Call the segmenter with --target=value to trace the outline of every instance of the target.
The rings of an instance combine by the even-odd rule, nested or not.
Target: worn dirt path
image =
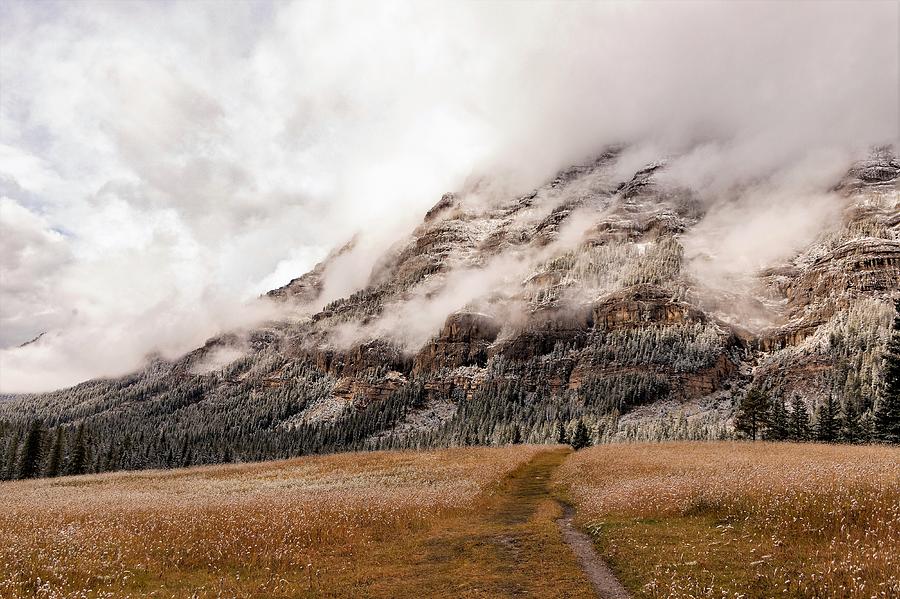
[[[577,528],[574,524],[575,509],[568,505],[563,505],[563,517],[557,520],[560,529],[564,540],[573,550],[579,563],[591,582],[599,597],[603,599],[630,599],[631,595],[621,584],[609,567],[596,551],[590,537]]]
[[[539,454],[516,476],[512,478],[513,483],[509,491],[509,498],[502,506],[497,515],[502,523],[512,525],[526,521],[536,513],[538,503],[543,501],[554,500],[563,510],[563,516],[556,520],[563,539],[573,552],[582,570],[589,580],[594,590],[601,599],[630,599],[631,595],[621,584],[595,549],[591,538],[574,525],[575,509],[567,504],[562,504],[551,497],[550,481],[552,474],[570,452],[564,449]]]
[[[542,452],[512,474],[490,499],[481,506],[403,542],[402,558],[383,562],[380,579],[367,581],[363,595],[373,597],[493,597],[588,598],[617,599],[629,597],[594,549],[590,539],[572,524],[573,511],[564,509],[551,493],[551,478],[555,470],[572,451],[562,448]]]
[[[552,474],[570,452],[563,450],[539,454],[519,473],[511,479],[514,483],[508,492],[509,497],[497,514],[498,519],[505,524],[514,525],[528,520],[536,511],[538,503],[552,499],[550,485]],[[621,584],[595,549],[591,538],[574,525],[575,510],[572,506],[557,502],[563,509],[563,516],[556,520],[563,539],[573,552],[581,568],[593,586],[594,590],[601,599],[630,599],[631,595]]]

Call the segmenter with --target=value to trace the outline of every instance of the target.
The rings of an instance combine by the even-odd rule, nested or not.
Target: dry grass
[[[0,597],[236,597],[353,596],[391,594],[392,583],[382,576],[443,521],[489,503],[505,478],[544,449],[533,445],[491,449],[458,449],[435,452],[387,452],[337,455],[258,464],[203,468],[166,472],[123,473],[0,484]]]
[[[595,533],[599,545],[622,578],[640,597],[900,597],[900,448],[748,443],[670,443],[598,447],[572,455],[558,472],[556,477],[577,507],[580,521]]]
[[[160,472],[125,473],[0,484],[0,597],[412,597],[590,597],[591,591],[553,522],[560,512],[545,482],[566,456],[565,450],[531,446],[510,447],[335,455],[278,462]],[[666,444],[606,446],[571,454],[555,476],[625,583],[645,597],[900,597],[900,449],[745,443],[672,443]]]

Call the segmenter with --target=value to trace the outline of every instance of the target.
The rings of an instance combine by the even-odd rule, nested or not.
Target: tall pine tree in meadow
[[[789,420],[789,433],[788,438],[792,441],[798,442],[808,440],[809,436],[809,414],[803,399],[798,395],[794,395],[791,404],[791,412]]]
[[[874,435],[877,441],[896,444],[900,442],[900,299],[895,302],[896,314],[893,323],[892,333],[884,357],[884,382],[881,394],[876,402],[874,412]]]
[[[784,440],[788,438],[789,434],[789,417],[783,396],[772,402],[768,427],[765,432],[765,438],[768,440]]]
[[[768,423],[770,407],[770,400],[767,394],[757,387],[752,387],[741,400],[734,421],[734,426],[737,431],[755,440],[761,436]]]
[[[58,426],[54,438],[47,460],[47,464],[44,470],[44,475],[48,477],[55,477],[59,475],[61,469],[63,452],[64,436],[64,432],[62,427]]]
[[[522,444],[522,435],[520,427],[514,424],[512,434],[511,444]]]
[[[565,428],[561,420],[557,420],[556,427],[556,440],[558,444],[567,444],[568,440]]]
[[[873,407],[864,411],[858,418],[859,426],[859,443],[870,443],[875,440],[874,425],[874,420]]]
[[[34,420],[31,425],[25,437],[22,449],[18,472],[18,478],[23,479],[34,478],[40,475],[43,455],[44,431],[40,420]]]
[[[858,443],[862,440],[863,434],[861,428],[860,417],[855,407],[854,401],[848,397],[845,400],[841,415],[840,430],[840,440],[845,443]]]
[[[77,475],[85,473],[87,469],[87,453],[85,441],[85,436],[84,425],[82,422],[78,427],[66,467],[66,474],[71,475]]]
[[[839,428],[839,416],[837,407],[837,403],[834,398],[833,394],[829,394],[824,402],[820,404],[816,412],[816,440],[826,443],[831,443],[837,440]]]
[[[590,446],[591,442],[590,436],[587,428],[583,421],[579,420],[577,424],[573,435],[571,444],[574,449],[577,450]]]

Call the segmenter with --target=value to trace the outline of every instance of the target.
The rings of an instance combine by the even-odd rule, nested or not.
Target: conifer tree
[[[770,403],[768,394],[753,386],[740,402],[734,422],[735,429],[755,440],[760,436],[768,423]]]
[[[821,442],[827,443],[831,443],[837,440],[839,425],[839,417],[837,409],[837,403],[834,399],[833,395],[829,393],[825,401],[819,405],[816,414],[816,439]]]
[[[21,432],[17,431],[15,435],[10,440],[5,457],[4,470],[3,474],[5,479],[15,479],[18,474],[18,462],[19,448],[21,441]]]
[[[574,432],[571,444],[574,449],[577,450],[590,446],[591,442],[590,436],[588,430],[583,421],[579,419]]]
[[[18,472],[18,478],[23,479],[33,478],[40,475],[43,452],[43,442],[44,442],[42,425],[39,420],[34,420],[31,425],[23,443],[22,452]]]
[[[104,453],[100,462],[100,471],[112,471],[117,469],[115,464],[114,457],[114,448],[111,442],[107,447],[105,453]]]
[[[840,431],[840,440],[845,443],[857,443],[861,441],[862,433],[860,419],[855,407],[854,401],[850,398],[847,398],[844,403],[841,416]]]
[[[66,468],[66,474],[71,475],[79,475],[85,473],[87,468],[87,459],[84,432],[84,425],[83,423],[78,426],[75,438]]]
[[[522,444],[522,439],[521,430],[519,426],[514,426],[513,429],[511,444]]]
[[[884,381],[882,391],[876,402],[874,413],[874,433],[877,440],[888,443],[900,443],[900,299],[895,302],[896,314],[893,323],[892,333],[884,357]]]
[[[558,444],[567,444],[568,440],[565,428],[561,420],[557,420],[556,433],[556,440]]]
[[[805,404],[799,395],[794,395],[792,402],[792,409],[789,421],[789,439],[793,441],[806,441],[809,437],[809,414]]]
[[[859,442],[864,443],[870,443],[875,439],[874,424],[874,417],[872,409],[868,409],[863,412],[859,418]]]
[[[788,415],[783,397],[772,402],[769,424],[764,437],[769,440],[784,440],[788,438],[789,434],[789,428]]]
[[[55,477],[59,475],[61,466],[63,451],[63,427],[57,427],[53,442],[49,454],[46,467],[43,474],[48,477]]]
[[[180,453],[180,467],[186,467],[191,465],[191,458],[189,445],[186,437],[183,441]]]

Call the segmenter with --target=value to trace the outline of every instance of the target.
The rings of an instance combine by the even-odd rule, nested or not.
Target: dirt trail
[[[570,452],[563,450],[555,450],[538,453],[533,459],[511,475],[508,480],[508,486],[503,492],[504,500],[492,514],[495,519],[506,525],[512,525],[521,524],[529,520],[535,513],[540,503],[552,499],[550,492],[550,480],[554,471],[559,467]]]
[[[379,579],[365,581],[362,597],[392,597],[415,596],[441,598],[531,597],[569,599],[617,599],[628,596],[594,550],[589,538],[572,526],[571,515],[551,494],[551,478],[555,470],[572,451],[562,448],[541,452],[511,475],[482,505],[405,539],[398,539],[398,553],[381,561]]]
[[[587,575],[599,597],[603,599],[630,599],[631,595],[621,584],[607,565],[596,551],[589,536],[578,529],[574,524],[575,509],[568,505],[564,505],[564,516],[557,521],[564,540],[573,550],[582,568]]]
[[[498,519],[505,524],[515,524],[527,521],[535,512],[539,503],[551,499],[550,490],[550,480],[554,470],[563,462],[569,451],[554,451],[539,454],[521,470],[511,478],[512,485],[508,493],[508,499],[497,513]],[[631,595],[621,584],[595,549],[591,538],[574,525],[575,510],[572,506],[562,503],[563,516],[557,520],[562,537],[574,553],[581,568],[587,576],[600,599],[630,599]]]

